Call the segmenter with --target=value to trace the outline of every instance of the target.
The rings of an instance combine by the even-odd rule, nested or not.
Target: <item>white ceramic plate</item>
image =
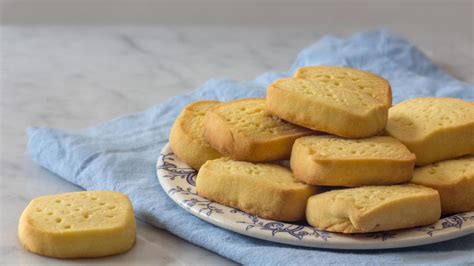
[[[157,177],[164,190],[172,200],[187,211],[203,220],[225,229],[249,236],[270,241],[302,246],[337,249],[383,249],[414,246],[443,241],[474,233],[474,212],[462,213],[443,218],[433,225],[409,229],[367,234],[342,234],[323,231],[305,224],[294,224],[264,219],[218,203],[210,201],[196,194],[195,185],[195,180],[197,172],[181,161],[173,153],[168,143],[163,149],[157,161]]]

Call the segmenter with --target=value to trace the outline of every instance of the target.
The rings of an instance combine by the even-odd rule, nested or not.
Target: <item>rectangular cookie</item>
[[[314,131],[291,124],[265,111],[265,99],[250,98],[236,100],[220,104],[209,110],[204,121],[205,137],[210,145],[222,154],[233,159],[238,160],[257,162],[280,160],[289,158],[292,145],[297,138],[311,134],[317,134]]]
[[[311,129],[349,138],[360,138],[374,136],[381,132],[386,124],[390,98],[390,86],[388,82],[377,75],[355,69],[336,67],[324,67],[316,74],[307,73],[303,70],[298,70],[295,76],[278,80],[272,83],[267,90],[267,103],[266,107],[269,112],[289,122]],[[374,91],[380,92],[375,95]]]
[[[398,139],[410,149],[416,156],[416,165],[421,166],[469,154],[474,152],[474,103],[455,98],[441,98],[429,97],[411,99],[400,103],[390,108],[386,130],[389,135]]]
[[[437,191],[433,189],[413,184],[407,184],[403,185],[383,186],[371,186],[330,191],[309,197],[306,212],[306,218],[309,224],[322,230],[345,233],[362,233],[392,230],[432,224],[439,220],[441,213],[440,199]]]
[[[233,207],[258,216],[264,218],[282,221],[295,221],[302,220],[304,217],[307,199],[316,192],[316,188],[299,182],[293,178],[291,171],[284,167],[273,164],[256,164],[248,162],[234,161],[228,158],[221,158],[206,162],[201,168],[197,176],[196,185],[198,195],[227,206]]]
[[[169,140],[172,150],[180,159],[193,168],[197,170],[208,160],[215,159],[223,156],[208,144],[204,137],[204,118],[208,110],[220,103],[219,101],[195,101],[185,107],[174,123],[171,129]]]
[[[52,195],[42,196],[32,200],[23,212],[20,218],[18,230],[20,242],[25,249],[43,256],[62,258],[79,258],[107,256],[125,252],[132,248],[135,242],[136,234],[135,220],[132,206],[127,196],[121,193],[110,191],[83,191]]]
[[[440,193],[442,212],[444,214],[450,214],[463,212],[474,211],[474,154],[462,157],[444,161],[422,167],[416,168],[411,182],[417,184],[435,189]]]
[[[291,167],[296,178],[305,183],[313,185],[338,186],[354,187],[368,185],[391,185],[406,182],[410,180],[413,174],[415,155],[408,150],[404,145],[394,138],[386,136],[382,136],[360,139],[347,139],[335,136],[328,135],[324,136],[308,136],[296,140],[292,150],[291,159]]]

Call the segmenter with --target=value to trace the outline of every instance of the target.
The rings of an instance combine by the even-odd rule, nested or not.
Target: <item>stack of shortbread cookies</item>
[[[347,67],[312,66],[299,69],[294,76],[275,81],[268,87],[266,99],[241,99],[228,102],[198,101],[186,106],[172,127],[170,141],[173,152],[183,161],[198,171],[196,184],[198,194],[213,201],[265,218],[282,221],[297,221],[306,219],[308,223],[322,230],[346,233],[372,232],[413,227],[435,223],[443,215],[474,210],[474,111],[474,103],[454,98],[416,98],[392,106],[390,82],[375,74]],[[289,159],[291,168],[286,167],[284,161]]]

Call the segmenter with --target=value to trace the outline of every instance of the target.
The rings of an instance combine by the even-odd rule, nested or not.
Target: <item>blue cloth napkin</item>
[[[436,244],[402,249],[363,251],[349,251],[303,248],[263,241],[230,232],[207,223],[189,214],[171,201],[161,188],[156,178],[155,164],[161,148],[167,143],[169,130],[174,120],[184,106],[193,100],[204,99],[228,100],[244,97],[264,96],[266,86],[275,79],[291,75],[297,68],[308,65],[335,65],[356,67],[377,73],[389,80],[392,86],[394,103],[413,97],[428,96],[448,96],[474,100],[474,86],[458,80],[441,70],[412,45],[387,31],[381,30],[357,34],[346,40],[328,36],[301,51],[290,71],[285,73],[266,73],[249,82],[217,79],[210,80],[189,94],[174,97],[143,112],[123,116],[95,127],[73,132],[43,127],[33,127],[28,130],[28,149],[34,161],[65,179],[88,190],[114,190],[127,194],[132,201],[137,217],[153,225],[165,229],[178,236],[237,262],[256,265],[328,263],[372,264],[391,263],[430,263],[461,264],[474,262],[474,235]]]

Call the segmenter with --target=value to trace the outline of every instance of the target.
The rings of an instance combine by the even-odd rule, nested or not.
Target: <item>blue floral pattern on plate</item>
[[[244,212],[240,210],[222,205],[199,196],[195,190],[195,181],[197,172],[178,159],[172,152],[168,144],[166,145],[160,155],[157,162],[157,176],[160,184],[173,201],[192,214],[206,221],[223,228],[246,235],[266,240],[294,245],[339,249],[377,249],[413,246],[447,240],[469,234],[474,232],[474,212],[462,213],[442,218],[435,224],[429,226],[393,231],[362,234],[342,234],[323,231],[302,223],[294,224],[264,219]]]

